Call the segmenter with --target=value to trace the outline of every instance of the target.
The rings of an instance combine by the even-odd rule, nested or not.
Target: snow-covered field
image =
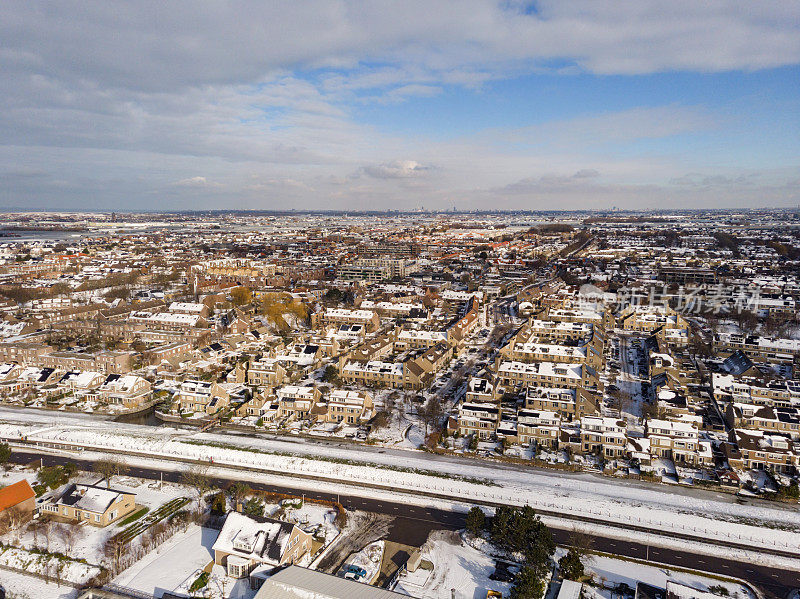
[[[800,512],[777,505],[739,505],[729,496],[692,490],[631,483],[584,474],[551,473],[502,464],[447,459],[422,453],[387,450],[383,453],[363,448],[353,448],[332,443],[308,443],[227,435],[190,433],[168,429],[133,429],[116,432],[104,427],[66,426],[43,426],[0,423],[0,436],[50,442],[66,442],[100,450],[109,449],[155,457],[212,460],[215,465],[225,464],[287,475],[314,476],[334,482],[347,481],[415,492],[433,492],[472,502],[491,501],[517,505],[526,503],[543,510],[592,517],[619,524],[643,526],[709,538],[742,542],[753,546],[786,549],[800,546]],[[396,471],[399,466],[409,471]]]

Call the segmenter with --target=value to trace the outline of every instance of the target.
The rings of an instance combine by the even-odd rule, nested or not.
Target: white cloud
[[[205,177],[201,176],[197,176],[193,177],[187,178],[175,182],[175,185],[183,187],[198,187],[205,188],[216,187],[220,187],[222,186],[218,183],[210,181]]]
[[[425,130],[387,134],[356,120],[364,104],[400,102],[441,93],[445,86],[460,86],[471,93],[494,80],[535,72],[623,74],[684,70],[699,72],[756,69],[800,63],[800,4],[774,1],[757,7],[720,1],[569,2],[545,0],[526,12],[526,3],[485,0],[409,0],[374,4],[343,0],[276,1],[241,5],[177,2],[52,4],[30,0],[8,0],[0,24],[0,89],[5,103],[0,115],[0,172],[8,172],[0,202],[77,203],[88,195],[102,202],[162,208],[162,195],[178,206],[195,202],[198,195],[217,198],[224,193],[279,207],[287,198],[316,206],[431,206],[459,197],[492,205],[495,190],[522,202],[526,186],[564,195],[608,191],[614,185],[656,185],[673,191],[699,187],[718,190],[721,176],[735,192],[719,201],[740,198],[739,188],[747,185],[756,200],[763,185],[774,200],[789,201],[794,197],[776,178],[739,181],[740,174],[713,164],[685,165],[668,156],[627,155],[612,145],[712,131],[726,123],[702,106],[641,107],[522,128],[494,129],[448,141],[424,139]],[[703,169],[701,178],[682,179],[693,169]],[[42,175],[22,177],[22,166]]]
[[[364,166],[361,170],[364,174],[377,179],[402,179],[422,176],[426,175],[433,170],[433,167],[421,164],[412,160],[396,161],[384,164]]]

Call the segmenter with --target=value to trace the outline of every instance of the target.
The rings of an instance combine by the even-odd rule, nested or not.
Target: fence
[[[312,458],[292,457],[249,452],[245,450],[231,449],[243,454],[236,460],[215,457],[213,466],[284,476],[292,474],[311,480],[402,493],[409,493],[438,499],[459,500],[491,506],[506,505],[529,505],[537,509],[542,515],[698,542],[719,544],[728,547],[750,551],[760,551],[783,557],[797,558],[800,554],[800,547],[790,543],[773,539],[686,525],[681,523],[630,516],[617,512],[536,500],[527,494],[521,498],[518,489],[484,490],[479,483],[465,485],[473,481],[458,479],[442,473],[438,478],[451,481],[439,483],[431,481],[436,473],[418,472],[402,472],[406,477],[402,482],[396,472],[385,471],[378,475],[368,471],[358,473],[357,478],[351,471],[347,480],[331,472],[332,464],[316,461]],[[166,458],[175,461],[193,464],[198,462],[209,464],[208,452],[212,447],[198,445],[194,458],[186,447],[179,449],[165,446],[147,453],[87,444],[79,445],[56,440],[7,439],[27,446],[54,447],[61,449],[92,450],[151,458]],[[270,458],[281,458],[281,468],[266,464]],[[363,468],[380,471],[381,465],[364,463]]]

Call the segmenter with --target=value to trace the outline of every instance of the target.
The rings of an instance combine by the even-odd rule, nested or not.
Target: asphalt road
[[[800,572],[735,561],[724,557],[725,550],[720,548],[720,557],[705,556],[686,552],[648,546],[641,543],[612,539],[590,535],[592,549],[626,557],[651,560],[664,564],[689,568],[741,578],[759,587],[768,599],[784,599],[792,589],[800,588]],[[439,509],[422,507],[351,495],[339,495],[321,492],[309,492],[288,487],[254,483],[247,483],[255,489],[299,495],[320,499],[340,501],[347,509],[386,514],[394,518],[388,533],[389,540],[408,545],[422,546],[431,531],[442,529],[459,529],[464,527],[465,514]],[[10,461],[20,464],[43,461],[45,465],[54,465],[72,461],[90,471],[92,461],[20,451],[15,449]],[[179,482],[180,476],[178,472],[136,467],[131,467],[128,474],[137,477],[158,480],[163,473],[163,480],[170,482]],[[571,532],[552,528],[556,542],[562,544],[569,543]],[[230,478],[215,478],[214,484],[222,488],[236,480],[233,472]]]

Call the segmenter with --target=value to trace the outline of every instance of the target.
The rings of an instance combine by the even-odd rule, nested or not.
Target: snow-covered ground
[[[282,520],[295,523],[304,530],[312,533],[316,538],[324,537],[326,546],[340,533],[335,524],[337,514],[335,510],[327,506],[307,501],[300,507],[288,507],[285,501],[283,506],[276,504],[266,504],[265,509],[265,516],[277,517],[279,509],[283,511]]]
[[[390,489],[403,488],[413,492],[433,492],[472,502],[491,501],[515,505],[528,504],[539,509],[596,518],[625,525],[634,525],[750,544],[754,547],[789,548],[800,546],[800,512],[777,505],[740,505],[725,495],[596,477],[586,474],[569,474],[541,471],[504,464],[461,460],[415,452],[377,451],[331,443],[310,443],[216,434],[202,434],[166,429],[125,429],[119,432],[103,427],[67,426],[43,426],[0,423],[0,436],[50,442],[67,442],[93,448],[145,454],[154,457],[212,460],[216,463],[290,475],[313,476],[333,482],[346,481],[384,487]]]
[[[103,528],[85,525],[74,528],[74,537],[70,539],[69,547],[59,531],[70,525],[53,521],[51,533],[46,538],[41,532],[35,538],[32,531],[26,530],[13,535],[9,533],[0,538],[20,548],[31,548],[37,546],[51,552],[59,552],[69,555],[78,555],[91,564],[102,564],[104,560],[103,547],[109,538],[125,528],[124,519]],[[152,511],[174,498],[192,495],[192,491],[184,486],[168,483],[161,485],[158,482],[130,477],[114,477],[112,485],[115,489],[135,493],[137,506],[146,506]],[[32,482],[36,475],[16,466],[9,472],[9,476],[0,479],[3,486],[24,478]],[[85,474],[74,479],[81,482],[94,483],[98,480],[97,475]],[[84,580],[74,580],[79,583]]]
[[[728,592],[730,597],[737,597],[741,599],[754,599],[748,588],[737,583],[704,576],[700,574],[673,569],[663,566],[649,565],[597,555],[588,555],[583,560],[586,574],[592,576],[596,584],[602,583],[606,587],[612,587],[623,583],[635,590],[638,581],[662,588],[666,585],[667,579],[690,586],[701,591],[708,591],[709,587],[724,587]],[[595,588],[595,596],[600,596],[608,599],[612,599],[612,591]],[[565,551],[560,548],[556,555],[557,560]]]
[[[38,578],[34,577],[2,570],[0,573],[0,585],[16,599],[74,599],[79,595],[79,591],[71,587],[62,584],[60,585],[54,582],[50,583]]]
[[[24,549],[13,547],[0,548],[0,565],[37,574],[45,575],[75,583],[82,584],[99,574],[101,570],[97,567],[72,560],[63,559],[56,556],[36,553]]]
[[[500,591],[506,597],[512,584],[504,582],[494,581],[489,578],[495,572],[495,560],[485,553],[463,543],[456,533],[438,532],[431,536],[422,551],[422,559],[430,561],[433,565],[433,570],[419,568],[413,573],[403,573],[395,590],[422,599],[439,599],[443,597],[450,597],[451,589],[455,589],[457,598],[462,599],[486,596],[488,590]]]
[[[214,558],[211,548],[218,535],[218,531],[193,525],[185,531],[177,534],[117,576],[113,582],[118,585],[154,595],[159,598],[164,592],[175,590],[197,571],[206,567]]]
[[[215,599],[253,599],[257,591],[250,588],[249,578],[235,579],[228,577],[224,567],[220,565],[213,565],[206,585],[200,589],[192,591],[192,585],[202,573],[201,569],[194,571],[179,585],[174,590],[182,596],[199,597],[207,597]]]
[[[361,581],[369,584],[373,584],[377,578],[381,567],[385,545],[383,539],[372,543],[347,558],[342,567],[342,571],[346,572],[348,566],[354,566],[363,569],[366,573]]]

